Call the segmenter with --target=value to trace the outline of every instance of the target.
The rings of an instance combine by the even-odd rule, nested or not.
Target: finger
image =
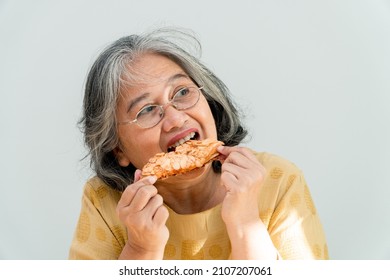
[[[232,151],[227,158],[227,161],[242,167],[248,170],[251,174],[255,174],[259,173],[259,174],[263,175],[267,172],[266,171],[265,167],[261,164],[255,155],[250,149],[243,147],[237,147],[237,149],[232,150]]]
[[[222,185],[227,189],[228,192],[230,190],[232,186],[238,185],[239,181],[237,176],[232,173],[226,171],[221,174],[221,181]]]
[[[158,227],[160,227],[166,224],[166,222],[169,216],[169,213],[167,209],[164,205],[161,205],[156,211],[154,216],[153,219],[153,220]]]
[[[214,159],[219,161],[223,164],[231,152],[233,147],[225,146],[221,146],[217,147],[217,150],[219,153],[219,155]]]
[[[148,204],[144,209],[144,214],[150,216],[152,219],[155,214],[158,208],[162,206],[163,204],[163,199],[161,195],[159,194],[157,194],[151,198]]]
[[[221,170],[223,172],[228,172],[232,174],[238,178],[241,176],[244,176],[249,175],[248,169],[244,167],[242,167],[232,162],[226,162],[222,165]]]
[[[157,192],[157,188],[153,185],[146,185],[140,188],[139,188],[130,204],[127,207],[130,211],[134,212],[138,212],[144,209],[148,204],[152,198],[156,196]]]
[[[258,161],[253,152],[247,148],[238,146],[228,147],[230,146],[221,146],[217,148],[219,153],[227,158],[232,154],[235,153],[241,154],[246,157],[246,158],[252,162],[258,162]]]
[[[229,154],[229,155],[226,159],[223,164],[224,165],[228,163],[248,169],[252,168],[254,165],[254,163],[244,155],[241,153],[237,152],[233,152]]]
[[[220,146],[216,148],[219,153],[227,156],[228,155],[233,151],[237,151],[239,148],[239,146]]]
[[[152,185],[156,182],[157,178],[156,176],[149,176],[144,178],[143,178],[132,184],[128,186],[122,194],[117,206],[119,208],[125,207],[131,204],[132,201],[138,190],[142,187],[146,185]],[[138,174],[135,174],[135,179],[137,175]]]
[[[221,172],[221,180],[222,184],[226,185],[230,185],[231,183],[235,184],[239,184],[239,183],[242,179],[243,178],[248,178],[251,176],[250,172],[246,169],[231,163],[230,163],[225,162],[222,166]],[[228,181],[224,179],[229,179]]]
[[[240,178],[248,177],[255,178],[265,177],[265,176],[267,172],[265,168],[261,163],[257,161],[254,163],[247,160],[246,158],[238,157],[231,156],[230,158],[223,163],[221,167],[221,171],[224,172],[224,171],[229,172]]]

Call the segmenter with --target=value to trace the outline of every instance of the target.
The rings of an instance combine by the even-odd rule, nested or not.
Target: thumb
[[[219,146],[217,149],[218,152],[222,155],[227,156],[233,151],[237,149],[236,147],[238,146]]]
[[[136,169],[135,173],[134,174],[134,183],[140,180],[142,171],[140,169]]]

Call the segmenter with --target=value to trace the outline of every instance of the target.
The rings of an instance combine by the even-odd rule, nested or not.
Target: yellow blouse
[[[258,159],[268,171],[259,193],[259,216],[266,226],[273,242],[279,253],[279,257],[283,259],[328,259],[328,251],[324,233],[319,217],[302,173],[295,165],[277,156],[266,153],[255,153]],[[70,248],[69,259],[117,259],[121,252],[127,240],[126,229],[117,216],[116,211],[116,206],[121,196],[120,192],[112,189],[95,176],[87,182],[84,188],[81,211],[74,237]],[[221,218],[221,204],[213,208],[200,213],[182,215],[176,213],[168,207],[169,213],[167,224],[170,234],[164,253],[164,259],[229,259],[231,248],[229,238],[224,223]]]

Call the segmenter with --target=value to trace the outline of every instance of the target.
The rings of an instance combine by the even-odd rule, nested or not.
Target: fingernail
[[[155,176],[149,176],[148,180],[150,184],[154,184],[157,180],[157,177]]]

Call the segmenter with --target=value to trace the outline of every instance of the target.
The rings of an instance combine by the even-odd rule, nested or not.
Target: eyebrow
[[[132,100],[127,110],[127,113],[129,113],[134,106],[141,101],[148,98],[149,95],[150,97],[150,93],[145,93],[140,96]]]
[[[184,78],[191,80],[189,76],[187,74],[183,73],[179,73],[177,74],[176,74],[172,76],[167,80],[167,84],[174,82],[174,81],[179,79]]]
[[[146,99],[150,96],[150,92],[146,92],[131,101],[128,107],[127,112],[128,114],[134,106],[138,103],[145,99]],[[192,80],[187,74],[181,73],[179,73],[174,75],[169,78],[168,79],[166,83],[167,84],[173,83],[175,81],[179,79],[184,78],[188,79],[192,81]]]

